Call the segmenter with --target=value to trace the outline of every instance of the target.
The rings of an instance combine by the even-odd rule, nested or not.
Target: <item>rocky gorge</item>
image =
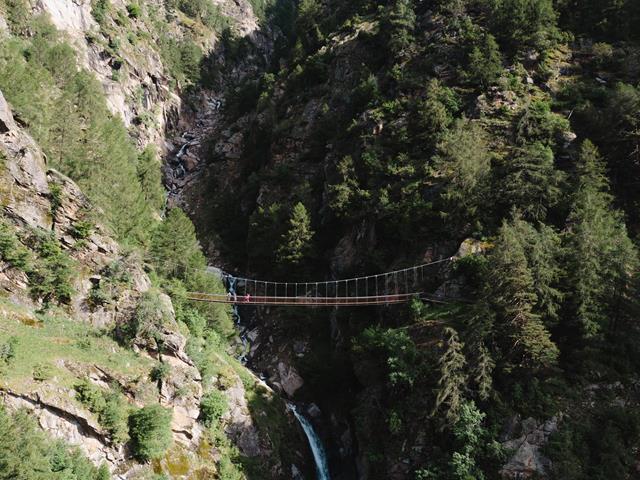
[[[0,344],[0,398],[10,416],[26,410],[42,431],[73,446],[114,479],[363,479],[602,478],[602,472],[632,479],[637,473],[637,314],[637,200],[634,191],[638,93],[637,40],[632,31],[612,33],[603,22],[573,23],[570,2],[519,0],[481,2],[221,0],[0,0]],[[445,258],[453,262],[432,269],[420,288],[453,301],[355,309],[203,305],[187,300],[187,291],[226,292],[225,274],[288,282],[332,280],[393,270]],[[600,13],[623,9],[631,19],[637,12],[624,2]],[[614,124],[616,141],[601,134]]]

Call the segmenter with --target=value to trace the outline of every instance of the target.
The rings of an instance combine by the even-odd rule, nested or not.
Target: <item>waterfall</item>
[[[308,439],[315,463],[317,476],[317,480],[330,480],[330,476],[326,454],[324,447],[320,439],[310,423],[303,415],[299,414],[295,406],[289,403],[289,406],[302,427]]]
[[[242,352],[237,356],[237,360],[246,366],[247,360],[247,356],[250,349],[250,343],[247,337],[247,329],[241,325],[241,319],[237,303],[234,303],[232,307],[233,317],[239,332],[240,339],[242,343]],[[225,273],[223,278],[227,281],[226,282],[228,293],[233,300],[237,300],[237,291],[238,283],[237,278]]]

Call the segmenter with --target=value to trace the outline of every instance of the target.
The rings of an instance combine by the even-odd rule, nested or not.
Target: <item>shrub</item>
[[[16,346],[18,342],[18,338],[12,335],[6,343],[0,344],[0,362],[7,364],[10,364],[13,359],[14,359],[15,355]]]
[[[48,364],[44,363],[40,363],[35,365],[33,371],[32,376],[34,380],[39,381],[45,381],[51,379],[53,376],[53,371],[52,367]]]
[[[128,430],[127,421],[128,415],[127,406],[121,395],[117,392],[106,391],[93,384],[87,379],[83,379],[74,387],[78,395],[77,399],[93,413],[97,415],[100,423],[109,433],[112,440],[115,444],[124,444],[128,439]]]
[[[122,329],[123,339],[131,341],[135,339],[154,341],[159,342],[161,337],[160,330],[162,326],[169,318],[160,299],[159,292],[152,290],[145,293],[138,304],[131,322]]]
[[[71,233],[74,238],[79,240],[86,239],[93,233],[94,226],[91,222],[82,220],[73,224],[71,228]]]
[[[28,268],[29,255],[29,251],[21,244],[12,228],[8,224],[1,220],[0,221],[0,259],[10,264],[12,267],[24,270]]]
[[[211,427],[214,423],[219,421],[222,416],[228,411],[228,404],[227,399],[223,393],[217,390],[213,390],[202,397],[200,405],[201,414],[201,418],[203,422],[207,427]]]
[[[94,18],[98,24],[102,27],[105,25],[111,7],[110,0],[93,0],[91,6],[91,13]]]
[[[133,453],[138,459],[146,461],[147,460],[160,458],[170,446],[172,441],[172,436],[170,427],[171,419],[171,411],[158,405],[148,405],[131,414],[129,418],[129,432],[132,442]]]
[[[141,6],[137,3],[132,3],[126,6],[130,19],[131,18],[139,18],[142,14],[142,10]]]
[[[31,288],[31,293],[34,297],[43,299],[45,306],[52,302],[65,303],[69,303],[74,290],[71,284],[72,266],[72,262],[68,255],[62,250],[57,240],[51,235],[46,233],[38,239],[37,251],[39,255],[35,268],[29,272],[29,277]]]
[[[110,435],[112,440],[116,444],[124,444],[129,440],[128,427],[128,405],[119,392],[102,392],[105,399],[105,406],[99,415],[99,422],[106,428]]]
[[[151,369],[150,376],[151,380],[155,382],[159,382],[164,380],[169,377],[171,370],[169,364],[160,362]]]
[[[205,329],[207,325],[207,320],[199,311],[189,308],[184,308],[182,314],[177,318],[186,324],[191,334],[196,337],[200,337],[204,336]]]

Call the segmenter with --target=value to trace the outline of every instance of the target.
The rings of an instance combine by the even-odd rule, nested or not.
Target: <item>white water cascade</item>
[[[308,439],[315,463],[317,476],[317,480],[330,480],[330,476],[326,454],[324,447],[320,439],[310,423],[303,415],[299,414],[295,406],[289,403],[289,406],[302,427]]]

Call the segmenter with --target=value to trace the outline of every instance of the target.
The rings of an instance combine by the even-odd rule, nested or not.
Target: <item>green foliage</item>
[[[36,241],[36,252],[38,256],[33,268],[28,273],[31,293],[33,297],[43,300],[45,306],[54,303],[69,303],[74,292],[72,282],[73,268],[74,264],[67,253],[63,251],[57,239],[47,232],[39,232]]]
[[[56,31],[39,16],[31,20],[36,33],[27,40],[11,39],[0,44],[0,88],[19,116],[28,124],[30,132],[44,150],[51,165],[76,181],[91,200],[105,211],[104,221],[112,226],[121,240],[144,243],[152,220],[149,208],[144,199],[135,171],[137,153],[121,120],[111,115],[107,107],[102,87],[96,79],[85,71],[76,69],[76,59],[72,48],[60,39]],[[112,195],[115,187],[119,195]],[[55,211],[55,194],[52,198]]]
[[[168,278],[174,278],[187,279],[199,270],[204,270],[206,263],[196,236],[194,225],[186,214],[179,207],[170,210],[163,222],[159,224],[153,235],[150,247],[150,255],[153,263],[159,273]]]
[[[207,327],[207,318],[201,313],[197,310],[186,307],[177,315],[177,319],[187,325],[191,334],[196,337],[202,337],[205,335],[205,331]]]
[[[435,175],[443,180],[444,187],[442,195],[443,203],[443,215],[455,221],[464,222],[477,218],[479,208],[483,206],[486,200],[488,192],[488,182],[491,165],[491,156],[486,139],[486,135],[480,126],[476,123],[462,119],[457,121],[451,130],[444,135],[442,140],[438,145],[438,151],[434,159],[434,165]]]
[[[160,343],[162,337],[161,333],[163,326],[170,321],[170,316],[166,305],[161,301],[160,293],[156,290],[149,290],[143,294],[135,310],[133,317],[128,325],[121,327],[121,334],[125,340],[132,341],[136,339],[149,341],[156,344],[159,348],[163,347]]]
[[[528,103],[523,110],[516,124],[516,139],[517,143],[524,145],[529,142],[539,142],[547,146],[552,147],[557,144],[563,133],[570,130],[569,122],[563,117],[552,112],[549,102],[539,100]]]
[[[0,260],[6,262],[13,267],[22,270],[29,270],[29,266],[30,252],[20,241],[17,237],[13,228],[5,220],[0,218]]]
[[[49,380],[54,376],[54,371],[52,367],[47,363],[40,363],[34,366],[32,377],[35,381],[41,382]]]
[[[228,411],[228,402],[226,396],[221,392],[217,390],[212,390],[212,391],[204,395],[201,400],[200,407],[202,421],[208,428],[220,421],[221,417]]]
[[[137,18],[141,17],[142,13],[142,8],[139,3],[132,2],[134,3],[129,3],[126,7],[128,13],[130,18]]]
[[[514,207],[528,219],[541,221],[545,219],[549,209],[557,205],[561,197],[561,183],[564,178],[563,173],[555,168],[553,152],[549,147],[545,147],[540,143],[536,143],[527,146],[516,154],[514,159],[507,167],[506,177],[504,181],[504,199],[510,207]]]
[[[356,354],[368,357],[373,364],[372,370],[384,372],[389,386],[400,391],[413,385],[417,376],[416,363],[418,354],[415,344],[404,330],[384,329],[377,327],[368,327],[363,332],[354,342],[353,349]]]
[[[278,259],[282,262],[294,265],[298,264],[312,253],[312,240],[314,233],[311,227],[311,221],[308,213],[303,203],[299,202],[292,209],[288,224],[288,229],[282,237],[282,243],[278,251]]]
[[[640,37],[636,26],[640,20],[640,8],[637,2],[630,0],[562,0],[558,5],[562,22],[573,30],[580,34],[585,34],[608,41],[617,40],[627,41],[632,40],[637,41]]]
[[[138,459],[143,460],[157,459],[163,456],[172,443],[171,425],[171,411],[164,408],[159,405],[148,405],[132,413],[129,418],[129,433],[131,438],[133,453]]]
[[[524,232],[527,228],[523,224],[523,220],[517,218],[509,223],[505,222],[500,229],[498,238],[490,258],[489,274],[487,283],[492,308],[496,314],[496,327],[503,355],[507,363],[507,368],[514,365],[534,370],[551,366],[556,362],[559,352],[535,309],[538,299],[536,291],[536,280],[540,282],[553,276],[540,275],[539,279],[535,278],[527,256],[527,239]],[[546,265],[541,265],[541,269],[550,268]]]
[[[299,36],[303,44],[308,52],[314,52],[320,45],[324,39],[323,35],[318,24],[321,19],[321,15],[322,11],[321,4],[318,0],[302,0],[298,6],[297,10],[296,29]]]
[[[162,60],[165,66],[168,70],[168,74],[180,85],[187,84],[196,84],[200,78],[200,63],[203,57],[202,49],[191,39],[176,40],[168,36],[164,36],[158,43]]]
[[[31,11],[29,2],[26,0],[4,0],[0,3],[3,13],[5,13],[10,29],[13,34],[20,35],[27,33],[27,32],[31,18]]]
[[[0,344],[0,363],[6,365],[10,365],[15,357],[16,353],[16,348],[18,341],[18,337],[13,336],[5,343]]]
[[[109,14],[111,9],[111,5],[110,0],[92,0],[91,5],[91,11],[92,15],[98,24],[102,27],[104,27]]]
[[[483,413],[478,410],[473,402],[463,402],[460,407],[460,412],[459,417],[453,426],[452,431],[458,445],[457,450],[453,452],[450,464],[452,472],[452,478],[460,480],[476,479],[480,480],[484,479],[484,474],[477,466],[474,458],[479,452],[479,444],[482,436],[486,435],[481,425],[485,417]]]
[[[436,79],[431,79],[426,87],[426,98],[418,104],[415,119],[418,140],[431,147],[435,146],[442,138],[454,120],[454,116],[460,108],[460,100],[453,90],[443,85]]]
[[[589,478],[625,478],[633,475],[635,460],[632,452],[637,449],[640,430],[640,417],[637,408],[627,408],[616,406],[596,405],[597,410],[579,418],[575,416],[562,423],[557,432],[552,435],[546,450],[553,462],[552,473],[554,478],[570,480]]]
[[[495,365],[495,363],[491,357],[487,349],[483,344],[479,348],[478,357],[474,367],[474,381],[478,389],[478,395],[481,400],[487,400],[492,392],[492,375]]]
[[[72,449],[60,441],[54,441],[42,432],[26,411],[21,411],[11,415],[2,408],[0,408],[0,464],[0,478],[4,479],[27,480],[107,480],[111,478],[107,468],[95,468],[91,462],[76,449]]]
[[[219,6],[212,3],[206,0],[179,0],[171,2],[181,11],[190,17],[199,19],[204,25],[216,31],[221,31],[229,27],[230,22],[228,18],[224,16]]]
[[[580,326],[582,335],[586,337],[594,336],[606,326],[615,330],[617,322],[628,320],[628,312],[624,312],[624,304],[621,300],[630,292],[634,272],[638,267],[638,254],[628,235],[620,212],[613,208],[611,196],[608,192],[608,181],[605,175],[603,163],[594,145],[586,140],[582,145],[578,170],[578,181],[571,211],[567,220],[569,231],[567,237],[569,257],[568,261],[569,281],[572,293],[570,300],[571,308]]]
[[[469,55],[467,71],[470,79],[484,88],[496,83],[503,70],[502,63],[502,57],[497,43],[491,34],[487,34],[482,36],[479,44],[475,45]]]
[[[463,390],[467,380],[464,371],[466,361],[462,351],[463,345],[460,341],[457,333],[453,328],[447,327],[444,330],[444,351],[438,360],[440,371],[440,375],[435,403],[432,411],[432,415],[442,412],[447,422],[454,423],[458,420],[460,407],[463,403]]]
[[[161,167],[156,148],[152,145],[148,145],[139,155],[136,169],[141,188],[145,199],[148,205],[155,210],[161,209],[164,204],[165,194],[162,184],[162,180]]]
[[[393,0],[387,7],[383,20],[383,25],[382,30],[385,33],[384,40],[391,55],[396,56],[407,55],[407,49],[414,43],[413,34],[415,27],[416,17],[413,8],[413,2],[410,0]]]
[[[74,223],[71,228],[71,233],[74,238],[81,240],[89,238],[93,232],[95,227],[93,223],[89,221],[85,220],[81,220]]]
[[[492,19],[499,38],[512,52],[529,47],[535,47],[543,50],[551,46],[558,36],[556,21],[557,14],[554,9],[552,0],[490,0]]]
[[[161,382],[165,380],[169,377],[171,372],[171,368],[169,364],[163,362],[159,362],[158,364],[154,366],[150,373],[150,377],[152,381],[157,382]]]
[[[369,193],[360,188],[355,169],[353,160],[351,156],[344,156],[338,163],[336,167],[338,178],[336,183],[329,185],[329,206],[338,216],[350,218],[359,216],[362,212],[362,202],[365,202],[369,197]]]
[[[85,378],[76,384],[74,387],[77,393],[77,399],[89,409],[92,413],[96,414],[101,425],[106,429],[114,443],[118,445],[126,443],[129,439],[128,428],[128,407],[126,402],[118,391],[106,391],[95,385],[89,380]]]

